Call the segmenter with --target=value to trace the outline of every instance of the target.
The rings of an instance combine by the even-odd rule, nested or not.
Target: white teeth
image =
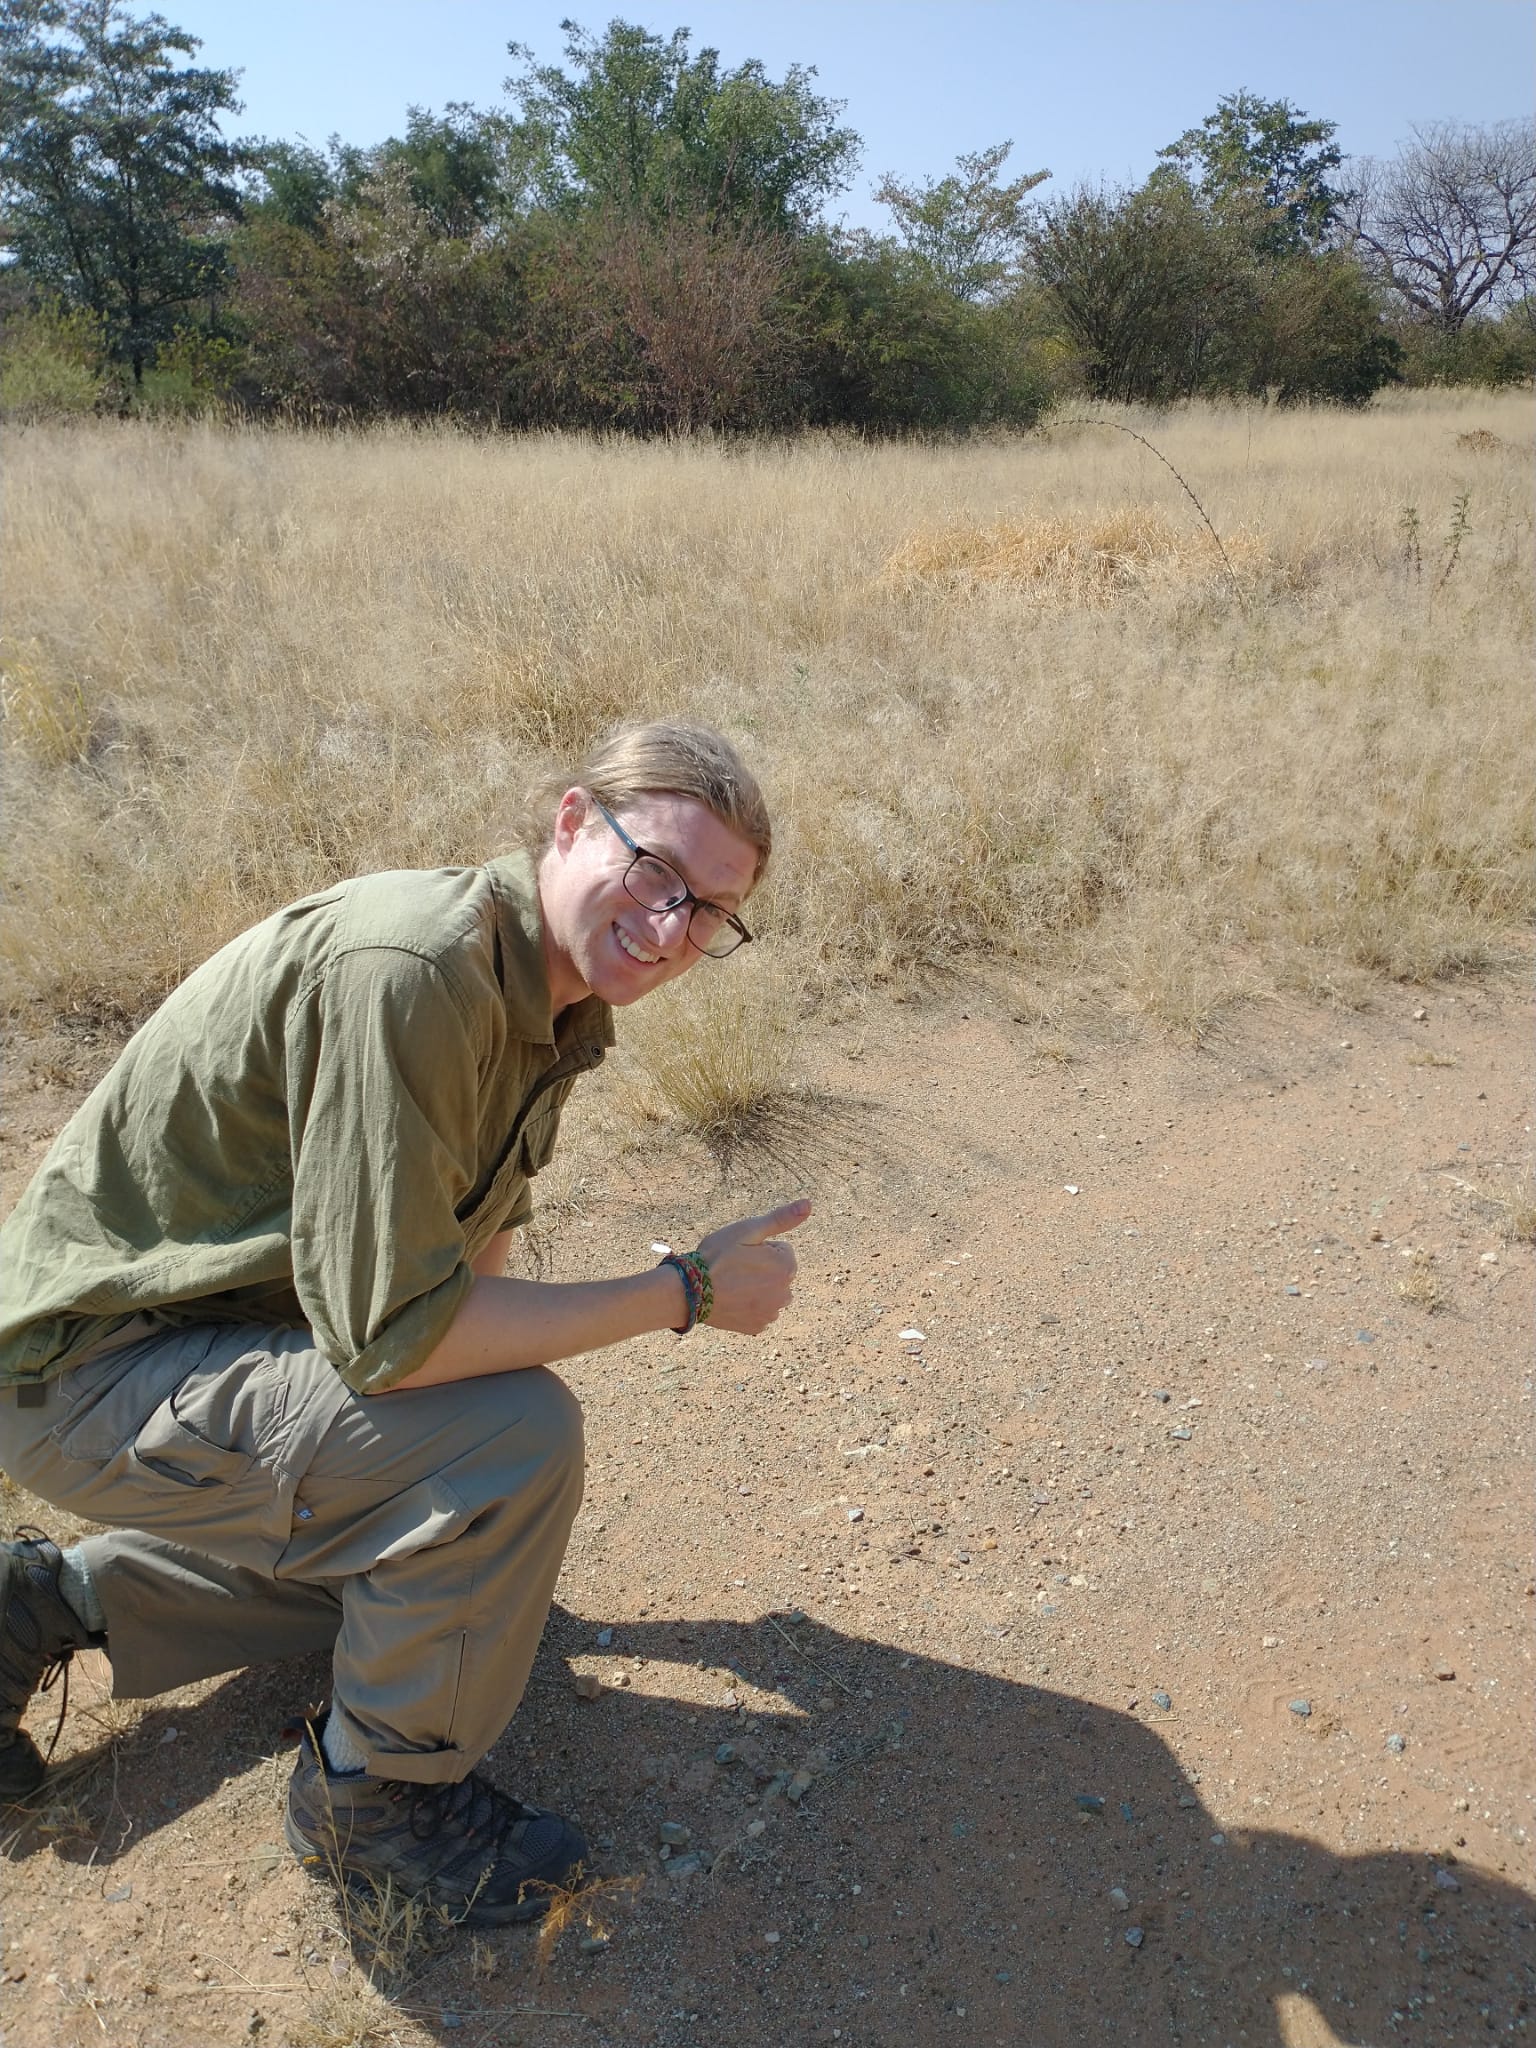
[[[648,953],[640,949],[623,930],[616,927],[616,935],[621,948],[632,958],[641,964],[649,965],[656,964],[662,957],[658,954]]]

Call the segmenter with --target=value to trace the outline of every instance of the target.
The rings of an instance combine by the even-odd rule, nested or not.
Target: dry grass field
[[[1414,395],[1355,414],[1223,409],[1103,416],[1147,436],[1199,496],[1222,553],[1169,468],[1128,433],[1067,423],[1026,438],[943,446],[629,444],[412,432],[326,435],[129,425],[15,433],[7,454],[4,680],[8,1001],[32,1019],[132,1020],[226,936],[287,899],[354,870],[478,857],[507,836],[531,776],[617,718],[683,707],[741,734],[767,774],[785,849],[756,908],[779,942],[765,985],[738,975],[719,1037],[773,1059],[771,1022],[797,1001],[858,1000],[873,986],[981,961],[1000,969],[1046,1043],[1075,1009],[1148,1017],[1194,1039],[1236,998],[1290,988],[1353,999],[1384,976],[1430,979],[1494,963],[1531,907],[1531,404],[1525,396]]]

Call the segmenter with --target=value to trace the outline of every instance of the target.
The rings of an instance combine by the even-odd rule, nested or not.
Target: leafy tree
[[[796,65],[776,83],[755,59],[723,72],[717,51],[706,48],[691,56],[689,31],[678,28],[668,39],[615,19],[600,40],[566,19],[566,55],[571,69],[535,64],[530,50],[513,42],[508,52],[526,68],[505,83],[523,113],[512,131],[531,168],[534,189],[552,206],[593,203],[639,214],[693,213],[779,231],[804,228],[824,199],[847,186],[858,154],[858,137],[836,122],[842,106],[813,92],[814,70]]]
[[[1349,405],[1364,403],[1377,389],[1400,378],[1404,352],[1382,320],[1378,293],[1345,252],[1327,251],[1316,254],[1301,253],[1261,270],[1248,318],[1214,367],[1210,387],[1236,395],[1273,396],[1279,403],[1326,402]]]
[[[1244,201],[1263,210],[1259,245],[1274,255],[1324,244],[1348,195],[1328,182],[1344,158],[1332,140],[1337,124],[1309,117],[1287,100],[1266,100],[1242,90],[1222,97],[1216,111],[1158,153],[1169,171],[1154,173],[1154,181],[1172,176],[1183,179],[1206,206],[1219,212]]]
[[[260,211],[241,231],[235,243],[237,287],[232,309],[248,340],[250,374],[265,399],[331,414],[419,416],[452,413],[468,418],[501,421],[516,336],[518,288],[515,250],[481,237],[451,237],[413,197],[409,167],[395,162],[366,179],[355,202],[329,200],[314,234]]]
[[[13,257],[39,284],[100,317],[115,355],[129,362],[137,385],[157,341],[168,335],[189,305],[214,293],[223,279],[222,229],[240,211],[236,175],[250,160],[249,146],[224,140],[217,117],[238,110],[234,74],[174,62],[197,52],[199,41],[155,15],[134,19],[121,0],[8,0],[0,19],[0,189],[7,245]]]
[[[1028,425],[1038,416],[1047,395],[1028,336],[1021,331],[1008,305],[985,308],[960,299],[936,276],[931,265],[891,240],[863,236],[810,238],[803,246],[798,308],[800,416],[806,423],[848,425],[873,434],[960,430],[993,424]]]
[[[1218,213],[1207,210],[1183,180],[1152,179],[1140,191],[1113,193],[1086,188],[1042,210],[1029,238],[1035,278],[1054,304],[1062,327],[1077,347],[1082,381],[1093,398],[1161,403],[1202,392],[1275,396],[1284,403],[1312,399],[1357,403],[1397,373],[1397,347],[1382,325],[1374,294],[1356,266],[1340,253],[1299,250],[1277,257],[1255,245],[1252,207],[1238,202]]]
[[[304,142],[292,143],[280,141],[262,144],[254,167],[259,180],[246,196],[245,211],[248,216],[282,223],[310,234],[320,230],[326,205],[340,195],[340,171],[335,143],[330,158]]]
[[[1024,243],[1026,231],[1025,198],[1051,174],[1043,169],[1002,185],[997,177],[1013,146],[1009,141],[958,159],[956,172],[921,186],[904,185],[888,173],[875,189],[874,198],[894,212],[900,238],[962,300],[990,298],[1010,275]]]
[[[1529,291],[1536,257],[1536,123],[1520,119],[1481,127],[1444,122],[1415,128],[1395,161],[1385,164],[1367,160],[1360,167],[1360,189],[1346,210],[1346,227],[1356,253],[1369,270],[1398,293],[1412,313],[1447,335],[1458,333],[1471,318],[1517,301]]]
[[[1214,227],[1180,181],[1166,181],[1129,194],[1084,186],[1041,209],[1029,233],[1029,248],[1036,280],[1050,292],[1064,328],[1077,347],[1087,390],[1096,399],[1163,402],[1198,391],[1214,339],[1232,324],[1234,300],[1246,303],[1251,284],[1251,252],[1244,239]]]

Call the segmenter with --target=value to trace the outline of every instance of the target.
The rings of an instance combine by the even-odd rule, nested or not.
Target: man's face
[[[592,992],[616,1007],[631,1003],[677,977],[703,956],[688,940],[689,905],[665,912],[647,909],[626,891],[623,878],[634,856],[582,790],[571,790],[561,799],[552,845],[540,867],[539,886],[552,995],[556,1011]],[[757,849],[695,800],[658,792],[630,800],[615,814],[634,841],[671,863],[697,897],[735,913],[744,902],[755,877]]]

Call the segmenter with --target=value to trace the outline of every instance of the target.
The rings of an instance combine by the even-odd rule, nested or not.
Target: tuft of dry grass
[[[307,2012],[290,2025],[286,2038],[290,2048],[400,2048],[400,2017],[383,1993],[354,1973],[321,1989]]]
[[[661,1123],[701,1139],[718,1153],[727,1153],[781,1108],[796,1088],[798,1055],[793,1026],[798,1005],[782,968],[771,960],[760,963],[748,957],[704,964],[626,1018],[618,1079],[619,1108],[631,1123]]]
[[[479,859],[502,844],[525,786],[618,717],[683,709],[735,732],[767,780],[782,849],[751,916],[765,943],[685,983],[708,1047],[690,1067],[643,1009],[627,1018],[653,1112],[727,1127],[791,1081],[781,1026],[797,1007],[986,964],[1196,1037],[1227,1004],[1270,989],[1339,990],[1497,968],[1536,902],[1536,834],[1524,775],[1536,730],[1528,673],[1534,545],[1522,460],[1493,461],[1477,436],[1528,449],[1531,405],[1524,395],[1409,394],[1350,415],[1226,407],[1116,416],[1154,441],[1195,491],[1245,585],[1242,606],[1178,481],[1129,434],[1015,437],[950,446],[638,444],[394,429],[338,434],[107,421],[12,436],[7,452],[9,591],[3,680],[6,920],[0,940],[7,1009],[36,1020],[129,1024],[224,938],[282,903],[352,871]],[[1427,536],[1416,575],[1401,542],[1405,505]],[[1455,577],[1439,575],[1433,535],[1455,527]]]
[[[1491,1191],[1502,1218],[1502,1233],[1508,1243],[1536,1244],[1536,1181],[1528,1170]]]
[[[1407,1272],[1398,1284],[1397,1293],[1406,1302],[1431,1314],[1443,1312],[1450,1307],[1452,1298],[1448,1285],[1435,1266],[1432,1254],[1420,1248],[1412,1253]]]
[[[1107,605],[1125,593],[1157,587],[1206,588],[1229,571],[1209,533],[1190,521],[1181,525],[1157,507],[1121,506],[1097,511],[980,525],[964,522],[912,534],[894,550],[883,568],[882,581],[892,590],[912,590],[929,583],[961,591],[983,583],[1005,583],[1051,605]],[[1267,552],[1255,535],[1235,534],[1224,541],[1231,566],[1255,577],[1266,566]]]

